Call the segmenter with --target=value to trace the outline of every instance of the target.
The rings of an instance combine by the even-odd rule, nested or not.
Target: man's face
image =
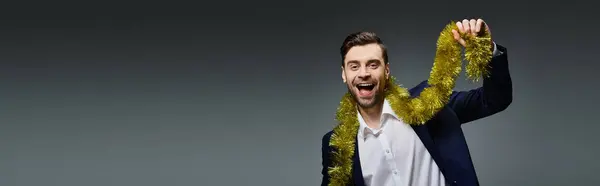
[[[389,76],[389,65],[385,63],[382,54],[382,48],[377,44],[370,44],[366,45],[358,46],[353,47],[347,52],[342,69],[342,79],[347,84],[349,92],[353,95],[359,106],[363,108],[370,108],[382,102],[384,98],[384,93],[386,81]]]

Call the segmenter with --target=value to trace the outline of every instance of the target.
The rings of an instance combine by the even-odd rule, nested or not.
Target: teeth
[[[362,84],[358,84],[358,86],[371,86],[374,84],[368,84],[364,83]]]

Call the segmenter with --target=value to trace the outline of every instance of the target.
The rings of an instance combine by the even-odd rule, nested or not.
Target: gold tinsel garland
[[[461,54],[461,46],[453,37],[452,29],[459,30],[454,21],[452,22],[443,29],[438,39],[434,63],[428,81],[429,87],[425,88],[418,97],[411,98],[407,89],[397,85],[393,76],[386,82],[388,87],[385,93],[385,97],[389,102],[395,113],[406,123],[412,125],[421,125],[430,119],[442,108],[446,105],[455,85],[455,82],[461,70],[462,63]],[[334,128],[329,145],[333,147],[333,167],[329,167],[328,173],[330,177],[330,186],[342,186],[350,183],[352,175],[352,158],[355,148],[355,139],[359,128],[359,124],[357,116],[357,109],[355,101],[350,93],[346,93],[342,98],[336,113],[336,120],[340,123]],[[465,59],[469,62],[466,68],[466,72],[468,79],[477,80],[482,76],[487,76],[489,73],[487,68],[492,56],[492,43],[490,33],[484,30],[480,35],[476,37],[469,34],[460,34],[466,43],[465,52]]]

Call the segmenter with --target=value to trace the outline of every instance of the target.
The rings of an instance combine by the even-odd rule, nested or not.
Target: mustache
[[[377,84],[380,82],[374,79],[372,79],[365,81],[361,80],[356,77],[355,77],[352,82],[355,85],[364,83],[373,84]]]

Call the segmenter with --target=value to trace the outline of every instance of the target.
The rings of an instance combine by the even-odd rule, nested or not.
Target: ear
[[[385,66],[385,77],[387,81],[390,77],[390,72],[389,63],[386,63]]]
[[[346,82],[346,78],[344,68],[343,66],[341,68],[342,72],[341,76],[342,74],[342,79],[345,84]]]

